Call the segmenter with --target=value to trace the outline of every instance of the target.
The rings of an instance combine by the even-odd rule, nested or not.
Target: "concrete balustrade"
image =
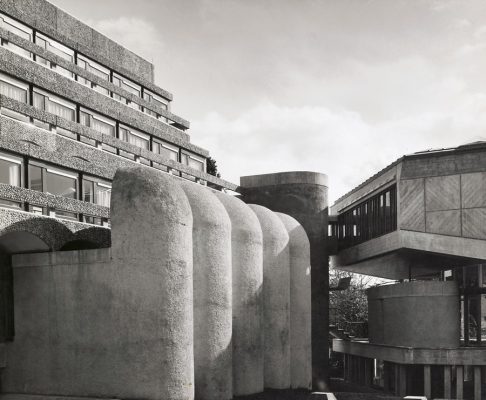
[[[258,219],[253,211],[243,202],[235,197],[220,193],[214,192],[225,208],[230,218],[232,227],[231,234],[232,264],[233,316],[233,395],[240,396],[262,392],[264,387],[263,376],[264,361],[263,352],[264,347],[263,324],[263,245],[262,230]]]
[[[259,219],[263,235],[263,271],[264,333],[264,387],[271,389],[285,389],[290,388],[291,379],[290,362],[291,358],[290,353],[290,270],[289,247],[289,236],[287,230],[282,222],[275,213],[265,207],[251,204],[250,206]]]

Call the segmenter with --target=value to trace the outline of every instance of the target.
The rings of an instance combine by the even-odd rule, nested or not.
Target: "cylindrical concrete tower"
[[[104,322],[103,328],[99,335],[111,338],[97,358],[97,364],[106,366],[103,373],[105,390],[112,386],[117,389],[110,394],[131,398],[192,400],[194,395],[193,345],[192,238],[192,217],[190,205],[184,193],[175,179],[146,167],[134,167],[127,169],[119,169],[114,177],[111,213],[112,223],[112,240],[113,276],[106,285],[108,290],[113,290],[110,307],[112,312],[103,316]],[[100,318],[94,311],[93,320]]]
[[[262,295],[263,275],[263,255],[262,230],[258,219],[250,207],[236,197],[227,195],[219,192],[214,192],[226,209],[230,218],[232,226],[231,236],[232,259],[233,327],[233,396],[240,396],[262,392],[264,388],[263,323],[263,299]]]
[[[264,317],[264,387],[271,389],[285,389],[290,388],[290,277],[289,254],[289,236],[283,223],[274,212],[262,206],[249,204],[259,219],[263,235],[263,287]]]
[[[307,235],[303,227],[293,218],[285,214],[277,213],[276,214],[284,224],[288,232],[289,236],[290,271],[290,329],[291,373],[291,388],[311,389],[312,383],[312,359],[311,336],[311,279],[310,246]]]
[[[198,400],[224,400],[231,399],[233,395],[232,384],[232,284],[231,221],[224,207],[211,190],[200,185],[190,182],[181,182],[182,187],[190,203],[193,217],[193,226],[194,302],[194,356],[195,378],[195,395]]]
[[[241,177],[240,182],[244,201],[249,204],[258,204],[275,211],[284,213],[293,217],[303,226],[308,236],[311,248],[312,282],[312,359],[313,389],[319,391],[328,391],[329,325],[328,309],[329,305],[329,273],[327,233],[328,229],[328,200],[327,196],[328,188],[327,178],[326,174],[304,171],[294,171]]]

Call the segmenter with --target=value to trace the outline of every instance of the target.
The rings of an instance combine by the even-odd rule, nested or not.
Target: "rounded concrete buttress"
[[[289,236],[283,223],[274,212],[262,206],[249,204],[259,219],[263,235],[263,277],[264,327],[264,387],[271,389],[285,389],[290,388],[290,278],[289,253]]]
[[[231,224],[230,219],[224,207],[211,190],[203,186],[190,182],[181,182],[181,186],[185,192],[191,206],[193,217],[193,225],[194,305],[194,356],[195,378],[195,395],[198,400],[222,400],[231,399],[233,395],[232,384],[232,284],[231,243]]]
[[[111,395],[127,398],[167,399],[190,400],[194,398],[193,346],[192,217],[190,205],[177,180],[165,174],[143,167],[118,169],[114,178],[111,213],[112,223],[112,262],[115,267],[112,286],[117,287],[118,294],[112,299],[112,303],[121,303],[116,306],[116,315],[106,315],[105,321],[114,321],[112,336],[118,361],[115,365],[105,362],[104,358],[96,361],[105,366],[105,375],[115,374],[117,388],[124,387]]]
[[[281,213],[276,213],[285,226],[289,235],[290,275],[290,343],[291,365],[291,388],[311,389],[312,383],[312,359],[311,336],[311,275],[310,252],[310,245],[308,237],[304,229],[300,223],[289,215]]]
[[[264,388],[263,375],[264,362],[263,309],[262,287],[263,283],[263,255],[262,230],[258,219],[254,212],[243,202],[235,197],[218,192],[214,192],[226,209],[230,218],[232,226],[231,236],[232,258],[233,328],[233,396],[239,396],[248,395],[262,392]]]

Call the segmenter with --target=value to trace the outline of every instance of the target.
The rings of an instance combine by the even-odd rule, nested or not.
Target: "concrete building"
[[[311,320],[327,335],[326,295],[310,296],[318,278],[325,286],[328,259],[320,260],[327,227],[327,183],[323,174],[290,173],[270,187],[300,192],[299,203],[286,210],[265,207],[272,195],[259,199],[261,177],[245,177],[245,189],[206,173],[207,150],[190,143],[189,122],[171,112],[172,94],[154,84],[154,66],[44,0],[0,0],[0,383],[1,393],[68,397],[226,400],[236,396],[256,394],[268,389],[310,389],[313,382],[324,389],[327,358],[311,351]],[[327,354],[328,344],[317,337],[314,341]],[[238,190],[245,201],[225,193]]]
[[[482,263],[486,260],[486,142],[477,142],[455,148],[421,152],[402,157],[336,201],[332,207],[330,229],[337,244],[332,261],[338,269],[394,280],[395,284],[374,287],[368,290],[369,338],[335,339],[332,350],[345,354],[345,378],[363,385],[379,387],[400,395],[424,395],[439,398],[480,398],[485,383],[486,353],[481,347],[484,340],[485,312],[483,305],[485,292]]]

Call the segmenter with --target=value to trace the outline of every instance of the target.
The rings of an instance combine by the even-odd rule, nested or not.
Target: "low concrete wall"
[[[420,348],[455,348],[459,346],[460,338],[459,295],[457,284],[453,282],[431,281],[414,281],[392,285],[381,286],[368,289],[369,337],[369,343]]]

